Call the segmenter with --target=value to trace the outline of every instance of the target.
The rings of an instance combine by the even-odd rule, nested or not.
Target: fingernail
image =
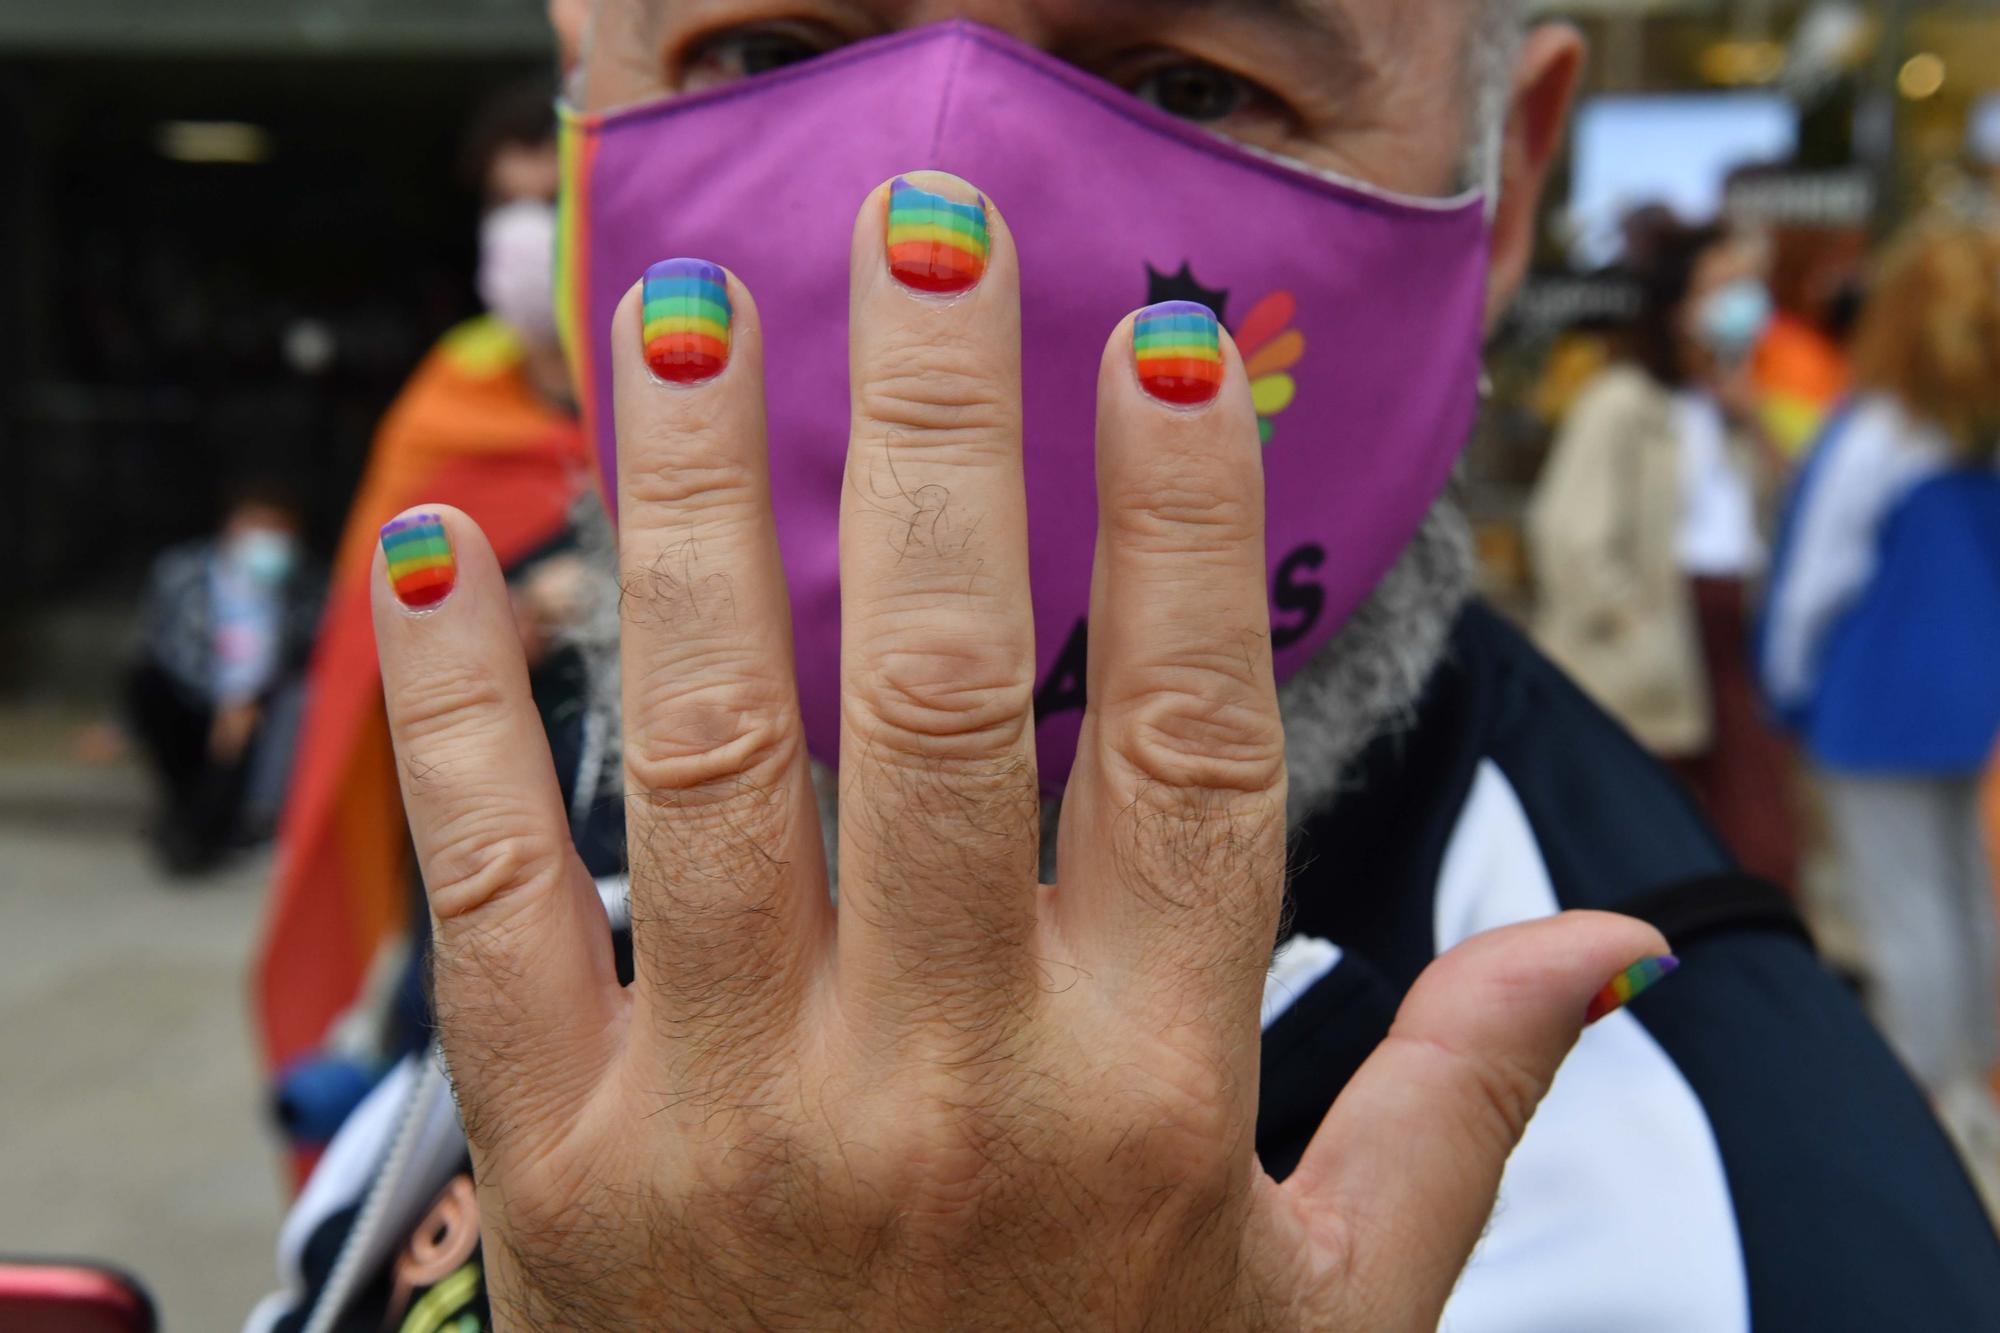
[[[435,607],[453,590],[456,579],[456,565],[450,542],[438,515],[423,513],[397,518],[381,528],[380,538],[387,562],[387,573],[393,592],[404,606],[418,611]]]
[[[725,272],[711,262],[678,257],[653,264],[643,277],[642,338],[647,363],[656,376],[672,384],[695,384],[718,376],[729,362],[732,310]]]
[[[1622,1007],[1677,969],[1680,962],[1674,955],[1663,955],[1641,960],[1616,976],[1592,1000],[1586,1015],[1586,1025],[1592,1024]]]
[[[901,176],[891,183],[886,234],[887,260],[891,274],[905,286],[925,293],[952,295],[970,290],[984,275],[991,247],[983,197],[964,182],[942,173],[929,173],[927,178],[970,197],[969,203],[924,188]]]
[[[1212,401],[1220,392],[1223,374],[1217,319],[1208,308],[1195,302],[1171,301],[1147,307],[1139,312],[1132,331],[1136,369],[1142,387],[1154,398],[1179,406],[1196,406]]]

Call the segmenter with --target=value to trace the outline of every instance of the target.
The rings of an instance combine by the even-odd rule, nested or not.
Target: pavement
[[[169,1333],[235,1329],[256,1299],[275,1286],[273,1247],[286,1195],[275,1136],[260,1117],[261,1087],[248,1020],[247,965],[260,917],[269,859],[247,854],[210,878],[168,881],[152,866],[142,835],[147,810],[145,784],[128,762],[79,763],[65,753],[70,720],[0,714],[0,1254],[80,1257],[116,1263],[150,1287]]]

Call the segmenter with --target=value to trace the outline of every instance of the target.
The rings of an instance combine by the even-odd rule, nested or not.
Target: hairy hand
[[[1392,1035],[1342,1096],[1296,1174],[1280,1187],[1255,1160],[1260,998],[1282,898],[1286,772],[1268,640],[1260,444],[1241,360],[1213,327],[1128,320],[1112,333],[1100,372],[1098,503],[1086,727],[1066,790],[1055,885],[1040,884],[1016,251],[997,210],[984,208],[989,251],[964,292],[916,291],[884,259],[887,185],[861,209],[852,257],[852,427],[841,522],[840,895],[830,897],[795,688],[786,594],[769,500],[760,321],[748,290],[721,271],[683,265],[627,295],[615,328],[623,609],[622,671],[637,982],[618,987],[602,908],[573,850],[493,553],[463,514],[437,510],[458,571],[441,602],[436,539],[391,538],[375,618],[403,787],[435,919],[436,1005],[475,1163],[495,1313],[510,1328],[764,1329],[1415,1328],[1432,1326],[1492,1204],[1502,1166],[1606,977],[1664,945],[1650,927],[1608,916],[1563,918],[1479,939],[1442,960],[1417,984]],[[971,203],[964,183],[926,175],[917,184]]]

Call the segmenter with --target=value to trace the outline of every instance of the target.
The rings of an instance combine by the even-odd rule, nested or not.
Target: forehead
[[[1031,42],[1046,44],[1075,34],[1110,28],[1138,33],[1179,28],[1191,22],[1285,28],[1307,39],[1330,40],[1374,53],[1413,52],[1430,48],[1459,53],[1485,0],[821,0],[828,7],[895,28],[960,18],[986,24]],[[657,16],[685,19],[784,18],[787,10],[816,8],[760,0],[594,0],[599,11],[645,9]],[[556,10],[576,7],[579,0],[554,0]]]

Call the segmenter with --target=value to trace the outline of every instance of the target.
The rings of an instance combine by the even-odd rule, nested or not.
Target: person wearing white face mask
[[[160,784],[161,810],[153,832],[161,862],[171,874],[192,874],[210,867],[245,829],[245,804],[253,768],[265,744],[264,724],[268,704],[301,669],[317,607],[314,581],[301,560],[297,514],[289,500],[249,488],[232,504],[215,536],[165,551],[153,565],[145,612],[143,649],[127,683],[126,722]]]
[[[274,1075],[321,1046],[332,1019],[356,1006],[363,979],[382,959],[393,977],[400,943],[421,933],[410,921],[413,886],[403,820],[393,806],[394,778],[368,624],[368,565],[376,530],[398,509],[418,499],[444,499],[478,513],[498,532],[498,550],[510,573],[521,574],[567,537],[570,504],[589,469],[556,334],[551,283],[559,174],[552,86],[532,80],[497,93],[476,115],[461,158],[459,173],[479,198],[478,259],[472,282],[484,312],[450,329],[412,375],[382,420],[339,547],[327,614],[319,632],[297,776],[281,826],[271,903],[257,967],[259,1016],[268,1064]],[[566,609],[542,592],[561,580],[523,576],[519,595],[524,629],[544,637]],[[376,1053],[393,1056],[421,1020],[415,999],[386,1021],[366,1005]],[[574,718],[578,710],[551,703],[550,715]]]
[[[1726,841],[1750,871],[1788,888],[1796,881],[1797,843],[1785,751],[1762,721],[1748,672],[1746,589],[1762,570],[1766,552],[1759,532],[1761,436],[1749,362],[1774,313],[1763,279],[1764,249],[1751,239],[1716,229],[1676,229],[1663,236],[1639,271],[1647,307],[1632,335],[1631,355],[1578,398],[1553,450],[1530,511],[1529,529],[1540,593],[1536,629],[1543,647],[1693,788]]]

